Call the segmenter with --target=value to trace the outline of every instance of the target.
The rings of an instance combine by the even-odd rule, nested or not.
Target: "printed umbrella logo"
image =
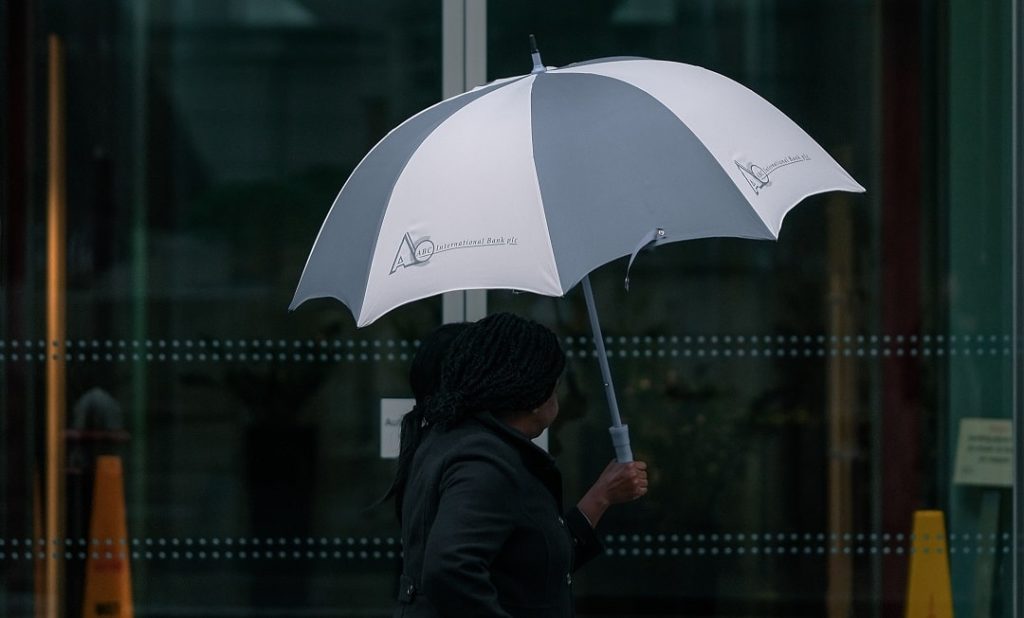
[[[409,233],[406,233],[401,241],[389,274],[393,274],[400,268],[405,268],[411,266],[421,266],[426,264],[434,254],[435,250],[435,246],[428,236],[414,241]]]
[[[797,155],[791,155],[781,159],[773,161],[765,167],[752,163],[742,163],[736,160],[733,161],[740,171],[743,177],[751,187],[755,194],[759,194],[761,190],[769,186],[771,183],[770,175],[780,168],[794,164],[809,161],[810,157],[806,154],[801,154]]]
[[[759,194],[762,189],[770,184],[770,179],[767,173],[759,166],[752,163],[745,165],[735,160],[736,166],[740,169],[741,173],[756,194]]]

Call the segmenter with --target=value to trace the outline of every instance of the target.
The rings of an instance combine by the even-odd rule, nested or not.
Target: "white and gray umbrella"
[[[349,307],[361,327],[369,324],[397,306],[448,291],[475,289],[512,289],[559,297],[583,281],[613,416],[613,439],[618,444],[623,437],[587,276],[593,269],[650,244],[718,236],[776,240],[786,213],[806,196],[833,190],[860,192],[865,190],[798,126],[764,99],[732,80],[698,66],[632,57],[611,58],[545,69],[535,48],[532,74],[495,81],[439,103],[410,118],[389,133],[361,161],[338,194],[314,243],[290,308],[316,297],[335,297]],[[631,460],[627,450],[618,449],[620,460]]]

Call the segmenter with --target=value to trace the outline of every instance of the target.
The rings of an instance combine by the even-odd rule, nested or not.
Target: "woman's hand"
[[[638,499],[647,493],[648,489],[647,465],[643,462],[637,461],[626,463],[620,463],[613,460],[608,465],[597,480],[580,501],[577,506],[594,527],[610,505],[626,503]]]
[[[648,489],[647,464],[643,462],[637,461],[623,464],[613,460],[604,470],[594,486],[600,486],[606,495],[609,504],[620,504],[638,499],[647,493]]]

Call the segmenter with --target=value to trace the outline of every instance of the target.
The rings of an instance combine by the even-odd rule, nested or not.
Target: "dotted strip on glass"
[[[396,537],[385,537],[279,538],[251,538],[160,537],[156,538],[54,539],[48,545],[45,539],[0,539],[0,561],[71,560],[184,560],[363,560],[394,560],[402,555],[400,543]]]
[[[904,556],[919,553],[943,553],[968,555],[1010,553],[1012,546],[1010,534],[951,533],[946,537],[939,535],[923,535],[918,538],[914,534],[892,533],[761,533],[711,534],[698,533],[694,534],[654,534],[610,535],[605,538],[606,555],[622,557],[758,556],[863,555],[887,555]]]
[[[945,537],[896,533],[730,533],[718,534],[696,533],[654,534],[611,534],[604,538],[606,554],[613,557],[629,558],[668,557],[766,557],[846,555],[863,555],[906,556],[916,554],[985,555],[1008,554],[1012,551],[1011,534],[951,533]],[[281,537],[248,538],[164,537],[120,539],[54,539],[48,544],[45,539],[21,538],[0,539],[0,561],[73,560],[114,560],[324,560],[391,561],[401,556],[401,543],[398,537],[336,537],[285,538]]]
[[[103,362],[217,363],[226,362],[366,363],[371,362],[409,362],[421,341],[404,339],[294,340],[257,338],[239,339],[170,339],[125,340],[73,339],[49,342],[42,339],[0,340],[0,362],[44,362],[51,359],[72,363]],[[787,359],[841,357],[867,359],[911,357],[1008,357],[1012,355],[1011,335],[861,335],[678,335],[605,337],[608,357],[625,359],[760,358]],[[564,337],[563,345],[569,358],[596,357],[592,337]]]

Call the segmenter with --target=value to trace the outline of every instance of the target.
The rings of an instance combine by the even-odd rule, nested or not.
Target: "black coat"
[[[543,617],[573,617],[572,571],[601,552],[601,544],[587,520],[576,507],[564,513],[562,506],[562,480],[553,458],[522,435],[485,413],[448,430],[430,430],[414,456],[404,498],[402,535],[404,559],[396,618]]]

